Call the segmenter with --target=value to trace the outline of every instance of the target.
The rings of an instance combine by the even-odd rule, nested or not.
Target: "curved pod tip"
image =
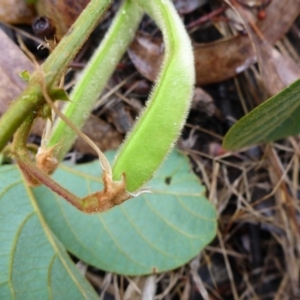
[[[156,0],[148,2],[140,0],[137,1],[146,12],[156,21],[163,33],[165,46],[165,54],[163,64],[159,75],[150,97],[144,110],[123,144],[120,149],[113,166],[113,180],[120,180],[124,173],[126,176],[126,187],[129,192],[133,192],[138,190],[150,179],[161,164],[175,143],[180,133],[190,107],[195,78],[194,61],[193,53],[191,43],[188,35],[175,9],[170,1],[164,1]]]

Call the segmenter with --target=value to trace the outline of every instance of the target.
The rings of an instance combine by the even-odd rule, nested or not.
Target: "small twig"
[[[57,46],[41,67],[44,73],[47,89],[50,89],[62,75],[69,64],[73,59],[92,31],[99,21],[99,20],[111,3],[111,0],[92,0],[87,6],[65,36]],[[20,94],[18,98],[14,100],[0,120],[0,150],[2,150],[13,135],[17,129],[32,111],[37,111],[44,102],[40,87],[40,71],[33,73],[27,86],[24,91]]]
[[[98,155],[101,168],[110,176],[112,175],[111,167],[108,161],[103,153],[91,139],[87,136],[79,129],[77,127],[74,123],[63,114],[60,111],[54,104],[49,96],[49,95],[46,89],[45,82],[43,79],[41,82],[42,90],[42,92],[46,101],[51,108],[71,129],[87,143],[90,145],[97,154]]]
[[[218,237],[222,251],[222,252],[224,259],[228,275],[230,281],[231,289],[233,293],[233,296],[235,300],[239,300],[239,298],[232,271],[228,258],[227,254],[225,250],[225,247],[222,235],[220,231],[218,231]]]
[[[209,13],[194,21],[188,24],[186,27],[188,30],[192,28],[200,25],[207,22],[208,21],[217,16],[223,13],[227,8],[227,6],[223,6],[215,10],[210,13]]]

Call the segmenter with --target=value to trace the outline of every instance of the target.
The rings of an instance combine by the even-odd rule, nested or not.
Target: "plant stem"
[[[27,144],[26,146],[28,136],[30,132],[32,125],[33,124],[36,117],[36,113],[35,112],[31,112],[27,117],[22,124],[17,130],[14,136],[13,142],[11,146],[11,154],[15,157],[16,161],[20,168],[24,177],[25,177],[27,183],[31,186],[36,186],[40,185],[40,181],[34,176],[28,168],[22,166],[22,163],[26,162],[27,160],[30,161],[29,154],[28,156]]]
[[[113,207],[122,203],[134,196],[126,191],[125,177],[124,176],[120,182],[113,182],[110,174],[104,170],[102,175],[104,187],[103,191],[99,191],[82,198],[78,197],[60,185],[35,165],[35,163],[30,159],[26,145],[28,135],[32,125],[36,117],[36,113],[31,113],[25,120],[15,133],[11,151],[23,175],[30,186],[35,186],[43,184],[62,197],[78,209],[86,213],[93,213],[106,211]]]
[[[35,181],[43,184],[49,188],[54,192],[65,199],[71,204],[77,208],[77,209],[82,210],[82,200],[63,187],[61,186],[50,177],[46,174],[41,171],[30,159],[27,155],[16,155],[16,159],[19,166],[26,180],[30,180],[29,184]]]
[[[70,96],[71,101],[65,104],[63,112],[78,128],[82,127],[89,116],[94,104],[103,90],[109,78],[115,69],[117,64],[124,54],[135,33],[142,16],[142,11],[138,5],[131,0],[126,0],[121,6],[108,32],[86,67],[78,82],[74,88]],[[73,145],[77,135],[64,121],[58,118],[55,123],[53,131],[47,144],[48,148],[60,143],[59,149],[56,153],[56,158],[61,161]]]
[[[36,113],[30,113],[22,124],[15,133],[12,145],[12,150],[11,151],[16,160],[19,167],[28,184],[32,186],[36,186],[42,183],[44,184],[59,195],[64,197],[66,200],[79,209],[80,209],[82,204],[80,199],[62,187],[54,181],[46,174],[41,171],[31,160],[28,154],[27,145],[27,139],[31,129],[33,123],[36,117]]]
[[[44,102],[40,86],[40,76],[44,76],[47,89],[50,89],[57,80],[61,77],[65,70],[78,52],[88,37],[99,21],[101,17],[111,4],[112,0],[92,0],[81,14],[77,20],[70,29],[41,67],[41,69],[36,71],[33,73],[27,86],[17,99],[14,100],[7,111],[0,119],[0,152],[17,129],[25,119],[29,115],[31,111],[37,111]]]

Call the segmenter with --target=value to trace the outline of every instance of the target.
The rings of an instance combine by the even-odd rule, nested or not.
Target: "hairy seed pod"
[[[146,107],[132,130],[121,147],[113,167],[113,179],[117,181],[122,178],[122,174],[126,174],[126,187],[129,192],[133,192],[138,190],[152,177],[154,173],[163,161],[175,143],[182,129],[190,107],[194,87],[195,75],[193,53],[191,43],[187,33],[173,5],[170,0],[155,0],[149,1],[135,0],[145,11],[155,21],[162,31],[165,44],[165,55],[161,70]]]

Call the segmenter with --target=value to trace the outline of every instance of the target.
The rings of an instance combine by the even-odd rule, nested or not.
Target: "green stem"
[[[126,174],[126,187],[129,192],[135,191],[142,187],[152,176],[167,155],[177,139],[183,126],[190,106],[195,78],[194,62],[192,48],[190,40],[180,19],[170,0],[153,0],[151,1],[135,0],[156,22],[162,31],[165,44],[165,53],[164,60],[161,71],[147,104],[146,108],[121,147],[113,167],[113,180],[120,180],[122,174]]]
[[[78,82],[74,88],[70,96],[71,101],[65,104],[63,112],[78,128],[82,127],[89,116],[94,104],[103,90],[105,85],[115,69],[117,64],[124,54],[135,33],[142,16],[142,11],[133,1],[128,0],[123,3],[103,41],[95,52],[89,63],[86,67]],[[53,129],[51,136],[46,146],[51,147],[59,143],[61,144],[56,154],[56,158],[61,161],[74,143],[77,135],[64,121],[58,118]]]
[[[48,90],[62,75],[69,64],[73,59],[99,21],[100,18],[110,5],[112,0],[92,0],[73,25],[65,36],[60,42],[42,66],[40,70],[38,70],[33,73],[27,86],[17,99],[14,100],[5,114],[0,118],[0,152],[17,129],[25,119],[29,115],[31,111],[37,111],[44,101],[42,95],[40,85],[40,77],[44,75],[47,88]]]
[[[54,192],[65,199],[78,209],[86,213],[102,212],[122,203],[133,196],[126,192],[124,179],[120,182],[112,182],[110,174],[107,174],[104,170],[103,175],[104,190],[88,195],[81,199],[63,187],[56,182],[39,168],[35,164],[29,157],[27,146],[27,139],[34,121],[36,117],[36,113],[30,113],[29,115],[15,133],[12,145],[11,146],[11,151],[27,183],[31,186],[35,186],[43,184],[49,188]]]
[[[83,206],[82,200],[63,187],[61,186],[38,168],[36,166],[30,159],[27,155],[16,155],[16,159],[19,166],[25,178],[30,180],[30,183],[34,182],[34,179],[37,183],[41,183],[49,188],[54,192],[65,199],[71,204],[77,208],[77,209],[82,210],[82,204]]]
[[[119,182],[113,182],[110,174],[104,171],[102,176],[104,185],[103,191],[99,191],[82,198],[78,197],[60,185],[35,165],[35,163],[29,157],[26,144],[28,135],[30,132],[31,127],[36,117],[36,113],[31,113],[25,120],[15,133],[11,151],[20,169],[28,184],[32,186],[43,184],[49,188],[54,192],[65,199],[78,209],[86,213],[93,213],[106,211],[113,207],[122,203],[133,196],[126,191],[125,178],[124,178]]]
[[[195,76],[191,43],[182,23],[173,6],[169,0],[157,0],[149,1],[135,0],[157,23],[163,33],[165,44],[165,56],[161,71],[146,108],[122,147],[117,157],[113,170],[113,178],[108,172],[103,172],[104,190],[80,199],[59,185],[34,165],[29,158],[27,152],[22,153],[25,141],[24,137],[18,149],[18,141],[15,141],[18,163],[24,174],[44,184],[82,211],[89,213],[104,211],[123,202],[133,196],[130,192],[140,189],[144,183],[150,179],[170,150],[176,140],[185,121],[190,105]],[[88,82],[80,86],[76,95],[85,90]],[[90,68],[91,75],[100,74],[95,71],[93,63]],[[84,77],[88,81],[92,80],[86,73]],[[73,118],[74,109],[68,117]],[[127,21],[132,21],[129,16]],[[44,94],[47,94],[44,86]],[[128,0],[124,5],[131,2]],[[24,125],[29,126],[25,121]],[[121,27],[125,27],[124,22]]]
[[[13,142],[11,146],[11,152],[20,168],[25,178],[27,183],[31,186],[36,186],[40,184],[40,181],[34,176],[32,174],[28,168],[22,166],[22,165],[26,160],[30,161],[29,154],[28,156],[27,144],[26,146],[28,136],[30,132],[32,125],[33,124],[36,117],[36,113],[31,112],[27,117],[20,127],[19,127],[14,135],[14,137]]]
[[[14,136],[13,142],[11,146],[11,152],[14,153],[22,153],[26,154],[28,153],[27,148],[27,140],[33,123],[36,117],[37,112],[31,112],[27,117],[20,127],[19,127]]]
[[[81,200],[67,190],[62,187],[54,181],[47,175],[40,170],[31,160],[28,154],[27,145],[27,139],[31,129],[33,123],[36,117],[36,113],[30,113],[29,115],[15,133],[12,145],[12,153],[15,158],[17,163],[25,178],[28,184],[32,186],[38,185],[42,183],[61,196],[62,196],[80,210],[81,207]]]
[[[104,212],[112,208],[117,205],[121,204],[132,197],[132,195],[126,192],[125,185],[124,181],[118,182],[112,182],[111,178],[107,177],[107,174],[103,173],[103,179],[104,187],[103,191],[96,192],[85,197],[81,198],[78,197],[60,185],[56,182],[50,177],[46,174],[41,171],[30,159],[27,155],[20,154],[16,154],[16,159],[19,166],[26,179],[31,181],[31,183],[34,182],[42,183],[54,192],[65,199],[72,205],[82,212],[90,214]]]

